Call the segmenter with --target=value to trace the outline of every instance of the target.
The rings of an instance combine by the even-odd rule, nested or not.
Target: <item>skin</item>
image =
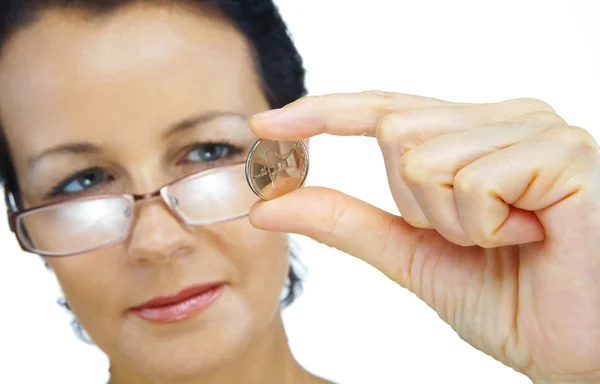
[[[251,121],[251,128],[258,136],[274,139],[304,139],[323,133],[338,135],[369,135],[377,139],[385,159],[391,192],[402,216],[396,216],[334,190],[319,188],[304,188],[272,201],[261,203],[251,212],[250,221],[259,228],[302,234],[351,254],[371,264],[397,283],[413,292],[431,307],[471,345],[529,377],[536,383],[600,383],[600,200],[600,151],[597,143],[587,130],[569,125],[546,104],[538,100],[520,99],[490,104],[460,104],[417,96],[380,92],[365,92],[357,94],[337,94],[306,98],[265,116],[256,116]]]
[[[222,163],[242,160],[256,139],[248,128],[248,117],[269,107],[260,86],[246,41],[231,25],[213,14],[181,8],[139,5],[121,10],[110,17],[92,21],[85,14],[61,10],[48,11],[38,22],[16,34],[5,48],[0,63],[0,113],[27,208],[73,196],[47,197],[50,190],[65,179],[89,168],[101,168],[108,179],[82,195],[107,192],[148,193],[179,177],[208,168],[210,164],[189,160],[190,146],[226,140],[244,151],[223,159]],[[74,312],[94,341],[110,358],[113,383],[224,383],[326,383],[303,369],[291,355],[281,318],[279,299],[289,267],[287,235],[255,229],[246,218],[212,226],[194,228],[182,225],[159,198],[138,203],[130,236],[119,244],[67,258],[47,258]],[[158,296],[173,294],[191,285],[218,281],[228,283],[218,301],[195,318],[167,325],[156,325],[129,313],[128,309]],[[162,137],[175,123],[216,112],[228,111],[240,116],[221,116],[166,137]],[[30,162],[50,147],[84,141],[99,147],[94,151],[58,152]]]
[[[570,126],[546,104],[537,100],[523,99],[491,104],[458,104],[424,97],[378,92],[305,98],[268,117],[254,117],[251,127],[256,136],[278,139],[305,139],[318,134],[371,135],[379,141],[386,163],[391,191],[403,217],[398,217],[333,190],[308,187],[255,207],[250,218],[255,227],[275,232],[303,234],[365,260],[423,299],[470,344],[540,383],[596,383],[600,381],[600,257],[600,203],[600,157],[597,143],[586,130]],[[49,175],[66,167],[83,167],[97,161],[114,170],[122,188],[134,192],[151,191],[182,173],[161,155],[183,143],[160,140],[164,128],[192,114],[225,108],[249,115],[267,108],[241,38],[223,24],[183,13],[165,13],[137,8],[95,25],[65,13],[52,13],[13,40],[0,65],[0,109],[28,206],[42,201]],[[298,383],[318,380],[301,369],[289,354],[276,301],[287,269],[285,236],[254,229],[245,221],[195,231],[181,226],[157,200],[140,204],[132,236],[124,243],[77,258],[50,261],[73,308],[90,334],[112,359],[113,383],[178,382],[211,383]],[[127,307],[191,283],[224,278],[230,283],[223,298],[202,318],[171,328],[158,328],[122,315]],[[29,171],[26,159],[53,144],[83,139],[102,144],[102,153],[71,155]]]

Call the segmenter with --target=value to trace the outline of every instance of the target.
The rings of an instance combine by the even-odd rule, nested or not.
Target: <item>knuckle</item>
[[[444,232],[438,230],[438,233],[448,241],[459,246],[463,247],[467,247],[475,245],[474,241],[471,239],[464,233],[460,231]]]
[[[470,234],[463,228],[462,224],[457,225],[453,223],[446,223],[445,225],[441,225],[434,228],[443,238],[452,243],[463,247],[467,247],[471,246],[476,245],[476,242],[471,238]]]
[[[431,229],[434,227],[430,223],[425,217],[422,213],[402,213],[401,211],[401,215],[405,222],[411,226],[416,228],[427,229]]]
[[[392,113],[385,116],[381,118],[377,124],[376,129],[376,136],[377,140],[381,143],[388,143],[396,140],[397,133],[395,128],[399,125],[400,121],[398,114]]]
[[[423,292],[421,283],[424,278],[423,273],[425,269],[423,264],[426,260],[430,260],[429,255],[436,257],[437,255],[430,251],[431,247],[423,247],[422,244],[430,240],[430,232],[423,231],[415,235],[415,238],[408,244],[408,248],[406,254],[406,258],[400,258],[395,255],[389,259],[399,261],[392,266],[389,276],[393,281],[396,281],[410,290],[418,294]],[[402,231],[397,231],[397,233],[402,233]],[[405,241],[403,238],[399,240]]]
[[[576,151],[586,150],[598,151],[598,144],[590,132],[583,128],[575,126],[560,126],[562,127],[557,127],[547,132],[546,136],[560,143],[571,147]]]
[[[487,237],[483,234],[474,237],[473,236],[471,237],[474,243],[479,247],[483,248],[490,249],[498,247],[498,245],[494,240],[493,238],[489,237]]]
[[[428,163],[425,158],[415,151],[409,151],[400,157],[399,166],[399,170],[400,176],[406,183],[414,185],[421,185],[426,184],[429,178],[431,166],[426,163]]]
[[[326,217],[327,223],[326,227],[326,232],[324,235],[324,244],[331,246],[333,245],[335,239],[338,235],[340,233],[345,214],[347,214],[348,206],[347,202],[342,198],[340,197],[335,199],[329,200],[323,204],[327,207],[328,214]]]
[[[594,151],[598,151],[598,144],[596,140],[591,133],[587,130],[583,128],[576,126],[569,126],[567,127],[577,139],[580,145],[581,145],[585,148],[593,149]]]
[[[386,101],[390,101],[395,99],[397,95],[396,93],[386,91],[376,90],[367,90],[369,91],[365,91],[361,92],[362,95],[368,98],[381,99]]]
[[[521,98],[516,100],[518,102],[524,105],[525,105],[529,106],[531,110],[536,111],[545,111],[555,113],[557,112],[547,103],[541,100],[534,98]]]
[[[494,248],[498,246],[498,243],[496,239],[496,235],[494,230],[482,228],[482,222],[477,225],[472,223],[464,229],[472,243],[482,248]]]
[[[519,119],[525,122],[532,122],[545,125],[546,126],[554,126],[558,127],[567,125],[566,121],[561,117],[555,113],[550,111],[542,110],[537,111],[533,112],[526,115]]]
[[[453,183],[454,187],[455,193],[466,194],[472,194],[482,189],[482,181],[480,177],[474,172],[467,169],[468,168],[463,168],[455,175]]]
[[[376,136],[379,144],[389,146],[390,144],[394,144],[394,148],[400,151],[402,154],[415,147],[414,142],[410,138],[410,134],[406,128],[411,126],[409,122],[413,115],[409,112],[398,112],[388,114],[381,118],[378,123],[376,129]]]

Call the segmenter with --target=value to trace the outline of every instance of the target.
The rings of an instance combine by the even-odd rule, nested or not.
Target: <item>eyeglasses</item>
[[[76,198],[57,203],[52,203],[19,211],[14,198],[5,188],[10,228],[14,232],[21,247],[25,251],[45,256],[69,256],[90,251],[115,244],[127,238],[133,222],[135,202],[160,197],[173,214],[184,224],[194,226],[211,225],[247,216],[252,206],[260,199],[270,200],[303,186],[308,170],[308,153],[304,144],[300,141],[294,142],[265,140],[259,139],[251,149],[245,162],[211,169],[187,176],[165,185],[155,192],[148,194],[107,194]]]
[[[132,223],[135,202],[160,196],[178,219],[185,224],[194,226],[214,224],[247,216],[253,204],[259,199],[248,186],[246,177],[245,162],[233,165],[211,169],[176,180],[164,186],[154,193],[142,195],[128,194],[107,194],[73,199],[65,202],[53,203],[9,214],[10,227],[15,234],[23,250],[45,256],[68,256],[86,252],[118,243],[128,236]]]

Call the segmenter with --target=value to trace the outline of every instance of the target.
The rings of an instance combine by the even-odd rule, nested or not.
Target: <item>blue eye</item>
[[[209,143],[207,144],[202,144],[197,146],[189,152],[186,157],[186,160],[192,162],[214,162],[222,159],[232,154],[240,153],[240,150],[230,145],[226,144]]]
[[[54,195],[79,193],[97,186],[108,180],[109,176],[103,169],[90,169],[80,173],[64,182],[53,190],[52,194]]]

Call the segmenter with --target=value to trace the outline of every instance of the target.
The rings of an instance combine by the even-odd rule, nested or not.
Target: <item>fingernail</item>
[[[262,119],[266,119],[274,116],[278,114],[281,110],[281,108],[277,109],[274,109],[260,113],[254,115],[254,118]]]

